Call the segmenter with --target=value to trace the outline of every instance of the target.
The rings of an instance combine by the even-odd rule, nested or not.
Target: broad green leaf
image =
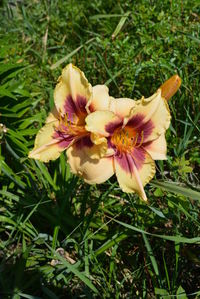
[[[183,299],[188,299],[188,297],[186,295],[185,290],[181,287],[183,286],[179,286],[179,287],[176,293],[177,297],[177,299],[180,299],[178,298]]]
[[[163,299],[171,299],[171,297],[168,292],[167,290],[158,288],[155,288],[155,293],[156,295],[160,295],[160,297],[158,298]]]

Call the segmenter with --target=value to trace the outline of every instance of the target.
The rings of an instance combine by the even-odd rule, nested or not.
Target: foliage
[[[200,65],[199,48],[200,40],[199,13],[199,0],[157,1],[115,1],[111,0],[51,1],[6,1],[2,2],[0,9],[0,113],[0,181],[1,185],[0,196],[0,294],[5,298],[170,298],[198,298],[200,291],[198,272],[200,264],[199,250],[200,236],[200,221],[199,217],[200,195],[200,185],[198,175],[200,166],[199,147],[200,96],[199,91]],[[53,105],[53,90],[62,67],[71,61],[84,71],[92,85],[106,83],[109,87],[112,96],[138,98],[142,95],[150,96],[167,78],[177,72],[183,80],[180,92],[171,100],[172,122],[167,134],[168,146],[168,160],[157,162],[157,176],[147,189],[149,204],[141,202],[137,196],[125,194],[118,188],[114,178],[99,186],[87,186],[82,180],[72,176],[64,154],[56,161],[45,164],[28,159],[27,154],[32,147],[36,133],[43,124],[47,114]]]

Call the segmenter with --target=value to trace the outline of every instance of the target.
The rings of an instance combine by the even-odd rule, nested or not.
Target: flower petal
[[[109,126],[115,126],[115,127],[122,123],[122,120],[112,112],[110,111],[95,111],[87,116],[85,120],[86,124],[85,128],[86,128],[87,131],[102,135],[106,137],[110,135],[112,132],[109,131]]]
[[[136,105],[136,101],[133,100],[128,98],[120,98],[116,99],[112,98],[110,100],[111,102],[110,107],[110,111],[114,112],[118,116],[123,118],[124,117],[129,116],[131,109]]]
[[[93,112],[99,110],[110,110],[110,102],[111,102],[109,94],[109,90],[107,86],[105,85],[97,85],[92,88],[93,94],[91,101],[90,105],[89,103],[89,108],[90,112]]]
[[[148,201],[143,187],[152,179],[155,174],[155,163],[147,153],[141,149],[134,149],[133,154],[124,153],[120,155],[116,155],[114,159],[114,165],[117,178],[120,186],[123,191],[128,193],[132,193],[136,192],[144,201]]]
[[[86,107],[87,103],[92,95],[92,87],[88,82],[83,72],[79,69],[71,64],[69,64],[63,69],[62,74],[59,78],[59,82],[56,86],[54,93],[54,97],[55,105],[59,113],[63,115],[67,113],[70,119],[74,118],[74,114],[79,117],[82,117],[82,114],[87,114]]]
[[[156,139],[168,129],[170,122],[170,117],[171,119],[169,108],[167,102],[161,95],[161,90],[159,89],[156,93],[149,98],[142,98],[141,100],[137,101],[137,105],[132,109],[131,114],[129,118],[126,122],[128,126],[131,126],[139,132],[139,135],[143,130],[144,136],[144,142],[152,141]]]
[[[164,134],[161,134],[159,137],[151,142],[144,144],[143,148],[149,153],[153,160],[165,160],[167,159],[166,154],[167,150],[167,146],[165,136]]]
[[[41,128],[36,137],[35,141],[35,145],[33,150],[29,152],[29,158],[31,158],[45,162],[48,162],[49,160],[53,160],[57,159],[60,155],[60,153],[66,148],[59,145],[59,141],[57,139],[53,138],[53,136],[55,132],[55,128],[58,124],[58,121],[52,121]]]
[[[80,139],[76,142],[76,147],[83,151],[85,155],[89,157],[91,159],[100,159],[100,158],[105,156],[107,152],[107,139],[98,135],[96,135],[92,133],[89,137],[89,135],[84,137]]]
[[[49,123],[53,121],[55,121],[59,119],[59,114],[56,108],[57,107],[54,107],[47,117],[45,123]]]
[[[67,153],[68,162],[71,168],[72,173],[73,173],[82,177],[85,181],[86,182],[90,184],[99,184],[104,182],[111,177],[114,173],[113,166],[113,162],[112,158],[92,159],[87,155],[85,154],[85,150],[84,150],[75,144],[68,149],[66,153]]]

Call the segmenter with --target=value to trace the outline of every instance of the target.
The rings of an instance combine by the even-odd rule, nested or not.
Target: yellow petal
[[[106,128],[108,128],[106,127],[115,123],[120,123],[120,118],[110,111],[95,111],[87,116],[85,120],[86,124],[85,128],[86,128],[87,131],[102,135],[106,137],[110,135],[109,134]]]
[[[46,123],[47,123],[58,120],[59,118],[59,114],[56,108],[57,107],[54,107],[47,117],[45,124]]]
[[[94,145],[90,148],[87,149],[87,155],[93,159],[97,159],[101,158],[105,156],[107,152],[107,140],[106,138],[99,135],[100,134],[91,133],[90,138],[91,140]]]
[[[89,135],[82,138],[78,140],[77,141],[76,147],[80,149],[83,153],[84,151],[84,155],[89,157],[91,159],[99,159],[102,157],[106,156],[107,152],[107,140],[106,138],[96,134],[92,133],[89,137]]]
[[[54,93],[54,99],[57,110],[63,114],[67,113],[66,112],[65,110],[66,102],[67,102],[69,97],[71,97],[72,101],[76,104],[78,96],[83,98],[86,102],[87,103],[90,98],[92,94],[92,88],[85,76],[83,72],[79,69],[71,64],[69,64],[63,69],[62,74],[59,78],[58,80],[59,82],[56,86]]]
[[[147,137],[146,138],[145,142],[150,141],[156,139],[168,129],[170,122],[171,117],[170,114],[169,108],[167,102],[161,95],[161,90],[159,89],[155,94],[148,98],[143,98],[140,100],[136,102],[136,106],[132,109],[129,119],[129,121],[135,117],[137,116],[141,117],[142,121],[137,124],[138,129],[141,125],[143,129],[144,127],[144,136],[145,134],[145,124],[147,124],[149,132]]]
[[[91,112],[93,112],[99,110],[110,110],[110,101],[109,90],[107,86],[103,85],[97,85],[92,88],[93,95],[91,101],[87,104],[89,104],[89,108]]]
[[[86,155],[84,151],[76,146],[76,144],[74,144],[66,151],[68,160],[72,173],[76,174],[83,178],[87,183],[92,184],[99,184],[104,182],[108,179],[114,174],[113,167],[113,162],[112,158],[92,159]]]
[[[144,201],[148,201],[143,187],[154,177],[155,173],[155,164],[154,162],[148,154],[145,154],[145,159],[141,167],[137,169],[137,164],[132,161],[130,156],[126,156],[127,162],[128,168],[129,166],[130,171],[127,171],[127,168],[123,166],[123,161],[121,164],[121,161],[115,157],[114,161],[114,165],[117,178],[120,186],[123,191],[128,193],[132,193],[136,192]]]
[[[120,98],[116,99],[114,98],[109,99],[111,100],[110,111],[114,112],[117,115],[121,117],[125,117],[130,115],[130,112],[132,108],[136,105],[136,101],[133,100],[128,98]]]
[[[167,146],[165,136],[164,134],[161,134],[159,137],[151,142],[147,143],[149,144],[144,145],[144,149],[149,153],[153,160],[165,160],[167,159],[166,154],[167,150]]]
[[[29,152],[29,158],[31,158],[45,162],[48,162],[49,160],[53,160],[57,159],[60,155],[60,153],[66,148],[63,148],[58,145],[58,141],[52,137],[55,131],[54,129],[56,125],[57,127],[58,125],[59,121],[52,121],[41,128],[36,137],[35,141],[35,145],[33,150]]]

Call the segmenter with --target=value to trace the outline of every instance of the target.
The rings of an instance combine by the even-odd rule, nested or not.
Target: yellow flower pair
[[[140,100],[136,101],[126,98],[115,99],[109,95],[108,88],[104,85],[97,85],[93,87],[88,82],[83,72],[71,64],[69,64],[63,70],[54,92],[54,96],[55,106],[47,118],[46,123],[41,129],[36,136],[34,149],[29,153],[29,157],[45,162],[57,159],[62,151],[66,150],[67,155],[67,159],[73,173],[79,175],[89,184],[99,184],[104,182],[108,179],[115,173],[121,188],[124,192],[136,192],[144,200],[148,200],[143,187],[152,179],[155,173],[155,164],[154,160],[162,160],[166,159],[166,149],[165,132],[169,126],[170,122],[170,114],[167,100],[178,90],[181,81],[179,77],[175,75],[161,86],[154,95],[146,99],[144,97]]]

